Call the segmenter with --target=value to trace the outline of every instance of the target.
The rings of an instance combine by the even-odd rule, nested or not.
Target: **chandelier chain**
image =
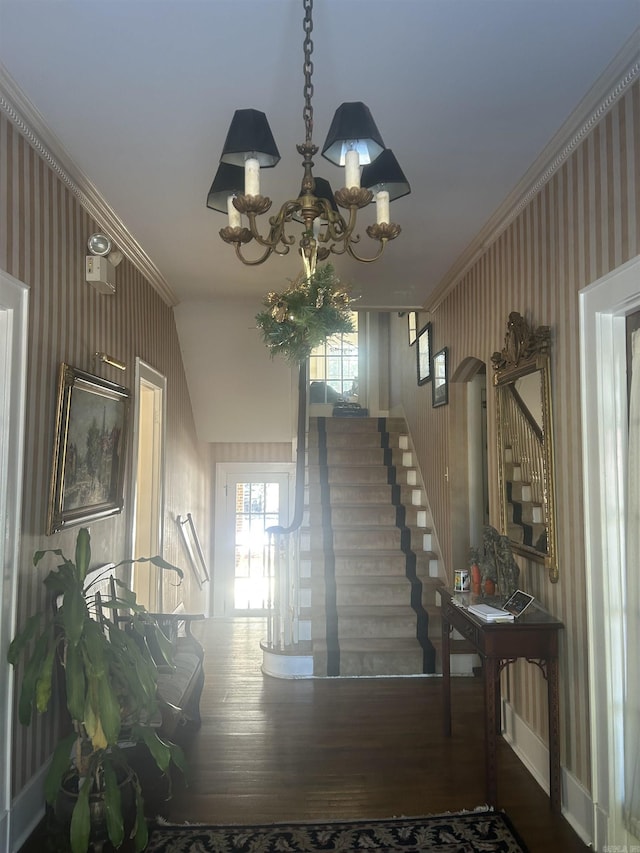
[[[303,28],[305,33],[305,37],[303,45],[304,55],[304,103],[303,116],[306,132],[306,143],[310,143],[312,139],[313,121],[313,108],[311,102],[313,94],[312,76],[313,72],[313,64],[311,60],[311,56],[313,49],[313,42],[311,38],[311,33],[313,29],[312,11],[313,7],[313,0],[303,0],[305,15],[303,23]]]

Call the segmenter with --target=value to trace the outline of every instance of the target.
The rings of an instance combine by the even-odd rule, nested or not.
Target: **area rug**
[[[158,825],[151,830],[147,853],[263,853],[345,853],[350,850],[366,853],[469,853],[526,853],[526,848],[505,813],[491,810],[476,811],[411,818],[350,822],[273,824],[250,826],[228,825]]]

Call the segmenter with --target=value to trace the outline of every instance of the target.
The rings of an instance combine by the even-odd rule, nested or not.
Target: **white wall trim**
[[[45,814],[45,803],[44,786],[45,778],[49,768],[50,761],[47,761],[31,778],[12,803],[12,814],[10,848],[11,853],[17,853],[35,829]]]
[[[29,290],[27,286],[0,269],[0,393],[0,528],[3,532],[0,538],[0,741],[3,745],[4,760],[0,772],[0,849],[7,846],[12,824],[11,797],[14,692],[14,673],[6,658],[9,646],[15,632],[19,573],[24,446],[24,417],[26,396],[27,344]]]
[[[549,794],[549,749],[538,736],[520,717],[509,702],[503,700],[504,737],[519,758],[545,792]],[[561,780],[562,814],[582,840],[587,844],[591,844],[593,835],[592,802],[590,796],[574,775],[561,767]]]
[[[583,489],[585,513],[585,577],[587,588],[587,601],[593,816],[595,848],[600,851],[607,845],[625,845],[628,837],[622,822],[622,802],[624,794],[624,772],[623,711],[626,650],[624,618],[625,582],[625,484],[627,388],[625,326],[625,316],[640,307],[640,255],[582,290],[579,295],[582,409]]]

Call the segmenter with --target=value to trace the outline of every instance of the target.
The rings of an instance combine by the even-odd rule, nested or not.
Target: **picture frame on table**
[[[448,404],[448,347],[445,347],[434,354],[432,361],[432,407],[438,407]]]
[[[50,493],[46,533],[50,535],[71,526],[84,524],[120,513],[124,504],[124,480],[130,392],[124,387],[62,362],[59,369],[53,457],[50,484]]]
[[[431,379],[431,361],[432,339],[432,323],[427,323],[417,334],[416,348],[417,366],[417,381],[418,385],[423,385]]]

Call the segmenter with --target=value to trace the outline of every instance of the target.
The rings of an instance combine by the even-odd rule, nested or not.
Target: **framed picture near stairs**
[[[431,361],[432,339],[432,327],[431,323],[427,323],[418,333],[416,350],[417,360],[417,381],[418,385],[423,385],[431,379]]]
[[[448,348],[444,347],[433,356],[432,371],[432,406],[437,407],[448,404]]]

